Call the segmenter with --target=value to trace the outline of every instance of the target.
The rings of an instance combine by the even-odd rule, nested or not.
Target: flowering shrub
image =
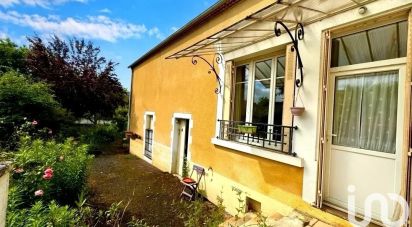
[[[80,145],[71,139],[67,139],[64,143],[58,143],[54,141],[50,141],[46,142],[41,140],[29,141],[31,140],[27,137],[22,140],[21,145],[15,157],[15,167],[13,175],[12,185],[18,187],[23,199],[25,206],[30,205],[37,201],[41,200],[47,202],[55,200],[60,204],[72,204],[76,199],[79,193],[82,191],[85,184],[88,164],[92,157],[88,154],[86,145]]]
[[[29,136],[34,139],[42,139],[44,140],[53,138],[53,130],[49,128],[41,126],[38,121],[34,120],[30,121],[26,118],[25,117],[20,125],[16,122],[12,122],[0,121],[0,129],[8,127],[11,127],[10,131],[11,135],[4,141],[0,141],[0,145],[5,148],[9,150],[14,150],[18,148],[18,144],[20,140],[20,138]]]

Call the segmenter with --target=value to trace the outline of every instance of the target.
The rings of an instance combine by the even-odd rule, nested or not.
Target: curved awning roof
[[[360,7],[376,0],[285,0],[277,0],[272,4],[220,31],[202,40],[167,57],[167,59],[176,59],[184,57],[190,57],[202,55],[213,55],[217,52],[222,53],[227,53],[253,44],[270,38],[274,37],[274,25],[276,21],[282,21],[290,30],[294,30],[296,24],[300,23],[304,26],[332,16],[354,8]]]

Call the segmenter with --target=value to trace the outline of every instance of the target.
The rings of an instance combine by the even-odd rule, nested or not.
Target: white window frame
[[[278,56],[267,58],[263,58],[255,59],[247,63],[241,64],[236,66],[235,68],[247,65],[249,66],[249,77],[247,82],[248,90],[247,94],[246,113],[246,119],[243,121],[253,123],[253,104],[255,80],[256,68],[256,64],[264,61],[271,60],[271,84],[269,98],[269,110],[268,115],[267,124],[273,124],[274,122],[275,105],[276,93],[275,94],[276,86],[276,82],[278,78],[276,78],[277,66],[277,60],[281,57],[285,57],[285,55],[276,55]],[[232,110],[232,115],[234,110]],[[235,92],[236,94],[236,89]]]
[[[143,160],[144,160],[149,163],[152,164],[153,157],[154,151],[155,139],[155,123],[156,119],[155,112],[146,111],[144,114],[144,119],[143,129],[143,143],[142,154]],[[146,137],[145,134],[146,136],[147,122],[148,116],[152,117],[150,128],[153,130],[152,141],[152,150],[151,159],[145,156]]]

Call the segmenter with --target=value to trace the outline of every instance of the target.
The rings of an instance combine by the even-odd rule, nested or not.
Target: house
[[[338,216],[356,209],[357,215],[369,217],[378,225],[386,222],[380,217],[401,217],[404,213],[400,202],[394,202],[395,197],[410,203],[411,152],[410,134],[412,44],[412,0],[221,0],[132,64],[132,79],[129,130],[140,136],[130,142],[130,152],[164,171],[182,176],[184,166],[200,165],[206,169],[206,176],[201,186],[203,194],[214,203],[220,196],[228,212],[235,215],[239,207],[248,211],[260,211],[264,214],[279,213],[285,216],[294,209],[336,225],[348,225],[347,215]],[[386,195],[388,211],[382,210],[378,201],[370,206],[365,201],[373,195]],[[395,196],[389,199],[388,192]],[[239,204],[239,198],[246,204]]]

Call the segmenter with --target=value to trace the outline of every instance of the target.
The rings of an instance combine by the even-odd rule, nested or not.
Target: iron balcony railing
[[[274,151],[286,153],[293,156],[297,155],[292,151],[292,147],[293,131],[299,128],[296,126],[286,126],[269,124],[244,122],[238,121],[218,120],[219,128],[220,126],[219,134],[217,138],[223,140],[237,142],[259,147],[267,149]]]

